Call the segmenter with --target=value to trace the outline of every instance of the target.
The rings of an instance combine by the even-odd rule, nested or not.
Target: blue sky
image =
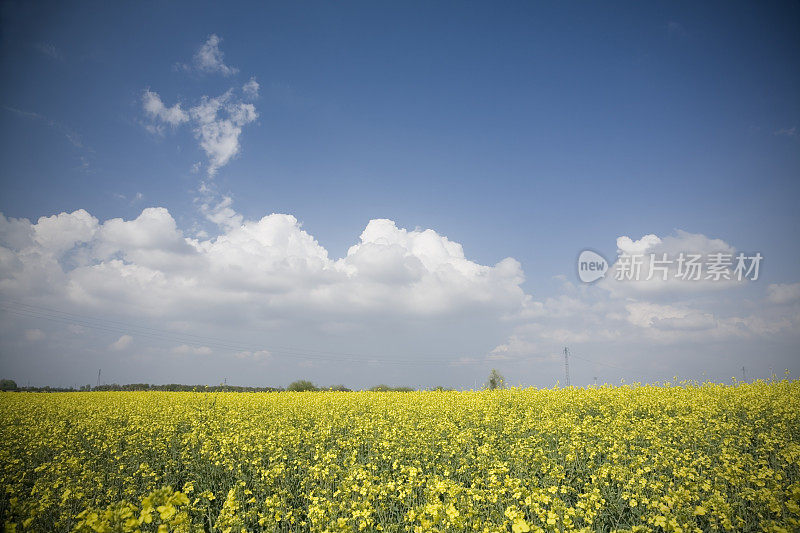
[[[774,285],[794,295],[800,255],[796,237],[800,165],[800,7],[791,3],[627,3],[611,7],[601,4],[357,3],[159,3],[126,5],[4,2],[0,58],[0,158],[2,162],[0,208],[5,217],[30,220],[83,209],[98,220],[138,218],[144,208],[164,207],[184,238],[213,239],[228,232],[208,215],[226,200],[242,221],[256,221],[272,213],[289,213],[334,261],[345,257],[371,219],[389,219],[408,231],[429,229],[463,246],[464,256],[476,265],[492,266],[509,256],[518,261],[525,278],[518,288],[537,302],[556,301],[588,288],[576,286],[575,257],[587,246],[616,257],[619,237],[670,236],[678,230],[720,240],[736,250],[761,252],[766,258],[760,282],[730,291],[671,296],[671,303],[727,320],[726,312],[769,313],[774,323],[797,321],[797,302],[770,310],[758,303]],[[232,89],[227,106],[252,105],[257,118],[245,122],[235,140],[237,151],[212,176],[191,109]],[[58,310],[74,309],[91,316],[110,311],[99,303],[81,303],[73,293],[50,300],[17,282],[4,285],[4,296]],[[367,343],[345,335],[335,340],[301,330],[283,343],[302,350],[316,345],[359,354],[380,350],[380,336]],[[487,353],[514,336],[544,346],[519,315],[512,331],[488,325],[486,337],[475,341]],[[780,344],[779,366],[797,365],[797,338],[761,332],[743,350],[756,350],[768,337]],[[173,128],[143,107],[145,90],[157,94],[167,110],[179,102],[187,117]],[[21,375],[38,375],[24,359],[32,347],[9,341],[2,351],[6,367]],[[218,36],[219,65],[205,68],[193,58],[212,35]],[[433,325],[433,338],[408,348],[423,353],[431,343],[446,347],[461,334]],[[442,370],[430,379],[458,386],[471,385],[485,369],[468,374]],[[659,348],[666,354],[722,343],[717,336],[679,340],[686,345]],[[587,341],[585,355],[612,364],[620,345],[601,348]],[[521,383],[551,383],[553,370],[542,380],[532,362],[524,372],[508,367]],[[34,324],[7,320],[9,331],[39,331],[58,346],[57,334]],[[352,374],[352,384],[390,380],[377,368]],[[209,372],[185,377],[176,369],[170,379],[214,381],[219,373],[212,361]],[[410,312],[401,320],[416,339],[429,338],[415,327],[424,317]],[[101,264],[112,257],[95,255],[85,265],[58,259],[65,270]],[[559,343],[553,343],[519,355],[546,359]],[[258,97],[248,98],[241,87],[252,78],[259,84]],[[115,309],[122,321],[157,319]],[[561,316],[551,308],[549,316],[530,319],[540,326]],[[130,376],[120,362],[119,382],[155,376]],[[633,378],[663,377],[650,367]],[[193,317],[177,314],[171,320],[196,324]],[[290,377],[292,370],[276,369],[276,380]],[[75,346],[76,353],[88,353],[90,343]],[[447,315],[447,324],[469,324]],[[586,332],[578,316],[571,326]],[[137,265],[122,249],[122,261]],[[350,317],[361,328],[370,322]],[[631,340],[630,352],[642,349]]]

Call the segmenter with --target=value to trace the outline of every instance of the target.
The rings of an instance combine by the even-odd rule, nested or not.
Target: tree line
[[[228,384],[209,385],[164,384],[160,385],[144,383],[118,384],[116,383],[104,384],[97,386],[85,385],[78,388],[73,387],[29,386],[18,386],[14,380],[2,379],[0,383],[0,391],[32,392],[78,392],[101,391],[160,391],[183,392],[281,392],[286,391],[295,392],[316,391],[349,392],[353,390],[343,385],[336,385],[328,387],[318,386],[307,380],[298,380],[285,387],[262,387],[227,385]],[[386,385],[377,385],[366,390],[378,392],[406,392],[416,390],[411,387],[393,387]]]
[[[12,379],[0,379],[0,391],[37,392],[78,392],[101,391],[161,391],[184,392],[281,392],[285,391],[294,392],[319,391],[342,392],[349,392],[353,390],[341,384],[328,387],[321,387],[308,380],[298,380],[293,382],[286,387],[253,387],[222,384],[218,385],[195,385],[173,384],[156,385],[145,383],[120,384],[114,383],[95,386],[85,385],[78,388],[70,387],[33,387],[29,386],[21,387]],[[410,387],[394,387],[384,384],[380,384],[364,390],[376,392],[410,392],[418,389]],[[504,378],[497,370],[492,369],[485,387],[491,389],[504,387]],[[440,386],[432,389],[442,391],[453,389]]]

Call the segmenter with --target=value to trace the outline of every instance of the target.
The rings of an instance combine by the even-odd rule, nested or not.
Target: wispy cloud
[[[221,40],[216,34],[212,34],[197,52],[194,58],[194,62],[199,71],[213,73],[220,73],[225,76],[232,75],[238,73],[238,68],[229,66],[224,63],[224,54],[219,48],[219,44]]]
[[[206,219],[226,231],[241,226],[244,220],[243,216],[235,211],[232,206],[233,202],[231,196],[219,194],[213,182],[207,182],[203,181],[198,189],[199,196],[195,198],[195,202]]]
[[[773,134],[777,136],[783,136],[795,138],[798,137],[798,131],[796,126],[789,128],[784,128],[774,131]]]
[[[4,106],[5,109],[22,117],[41,122],[52,128],[60,133],[76,148],[84,148],[84,145],[78,133],[58,122],[48,118],[38,113],[22,110],[12,107]]]
[[[43,42],[39,42],[34,44],[34,48],[40,52],[44,55],[49,57],[54,60],[63,61],[64,57],[60,50],[50,43]]]
[[[29,329],[25,331],[25,337],[27,340],[32,342],[42,340],[45,336],[43,331],[39,329]]]
[[[132,206],[140,202],[144,199],[144,195],[140,192],[136,192],[130,199],[126,195],[119,193],[112,193],[112,196],[117,199],[128,202],[129,205]]]
[[[260,86],[255,77],[251,77],[250,80],[243,85],[242,90],[243,94],[249,98],[254,99],[259,96],[259,92]]]
[[[90,169],[90,163],[88,155],[94,153],[93,149],[85,145],[80,135],[74,130],[57,121],[51,119],[39,113],[23,110],[8,106],[3,106],[4,109],[20,117],[42,123],[51,129],[63,136],[73,147],[82,153],[77,156],[80,162],[76,168],[87,171]]]
[[[666,25],[667,30],[669,34],[678,37],[685,37],[687,34],[686,30],[683,25],[678,22],[674,21],[669,21]]]
[[[220,37],[215,34],[211,34],[203,45],[202,44],[193,57],[192,64],[182,63],[178,63],[174,66],[179,70],[190,71],[194,71],[206,74],[220,74],[227,77],[238,73],[239,69],[224,63],[224,53],[220,50],[219,46],[222,41]]]
[[[191,346],[186,344],[182,344],[175,347],[171,350],[173,354],[182,355],[209,355],[213,353],[209,347],[205,346]]]

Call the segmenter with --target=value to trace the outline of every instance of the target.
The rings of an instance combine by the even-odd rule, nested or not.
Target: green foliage
[[[298,380],[293,382],[289,385],[287,389],[288,391],[297,392],[316,391],[320,389],[310,381],[306,380]]]
[[[409,387],[392,387],[388,385],[384,384],[380,384],[372,387],[369,390],[373,392],[410,392],[415,390]]]
[[[76,515],[79,521],[73,530],[74,533],[89,533],[101,531],[129,533],[148,531],[156,532],[167,531],[203,532],[203,527],[199,524],[193,524],[187,512],[189,500],[185,493],[173,491],[172,487],[164,487],[148,494],[143,500],[140,507],[123,501],[110,504],[104,509],[89,508]]]
[[[205,385],[196,385],[174,384],[156,385],[144,383],[137,383],[120,385],[115,383],[110,384],[104,384],[96,387],[92,387],[91,390],[98,391],[157,391],[180,392],[273,392],[282,390],[283,389],[272,387],[251,387],[230,385],[222,384],[213,386]],[[88,390],[81,387],[80,391]]]
[[[488,389],[492,390],[505,387],[505,379],[503,375],[499,373],[498,369],[492,369],[491,371],[486,385]]]
[[[1,477],[0,522],[6,532],[212,532],[271,531],[291,533],[504,531],[509,533],[576,531],[733,532],[800,531],[798,455],[800,451],[800,383],[786,380],[732,385],[686,383],[599,388],[507,389],[463,392],[316,392],[277,394],[126,392],[43,394],[0,392]]]
[[[9,390],[17,390],[17,385],[15,381],[10,379],[1,379],[0,382],[0,390],[8,391]]]

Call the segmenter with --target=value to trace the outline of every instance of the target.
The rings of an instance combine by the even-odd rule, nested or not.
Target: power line
[[[608,363],[603,362],[589,359],[579,356],[575,355],[574,353],[570,352],[570,356],[573,358],[579,359],[583,361],[608,367],[613,368],[620,370],[626,370],[625,368],[615,365]]]

